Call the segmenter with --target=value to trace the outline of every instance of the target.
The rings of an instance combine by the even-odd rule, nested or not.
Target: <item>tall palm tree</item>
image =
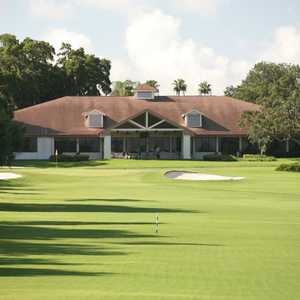
[[[211,85],[206,81],[202,81],[204,82],[199,83],[198,88],[198,92],[199,90],[200,95],[210,95],[212,94],[212,90]]]
[[[182,92],[184,96],[187,89],[187,85],[183,79],[176,79],[178,80],[174,80],[173,85],[174,86],[173,89],[176,93],[177,96],[180,96],[181,92]]]
[[[148,80],[147,79],[146,84],[151,86],[157,89],[158,90],[159,90],[159,86],[160,86],[156,80]]]

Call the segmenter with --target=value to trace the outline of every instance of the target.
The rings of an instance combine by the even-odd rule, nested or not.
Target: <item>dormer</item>
[[[185,125],[190,128],[201,128],[202,126],[202,113],[196,110],[193,110],[187,113],[183,114],[183,118],[185,119]]]
[[[140,84],[135,88],[134,93],[135,91],[135,98],[139,100],[154,100],[156,95],[158,92],[159,91],[155,88],[147,84]]]
[[[97,110],[92,110],[94,111],[89,111],[91,112],[84,113],[85,119],[85,126],[89,128],[103,128],[104,118],[105,114]]]

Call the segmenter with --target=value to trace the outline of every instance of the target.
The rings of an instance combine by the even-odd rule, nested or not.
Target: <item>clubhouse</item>
[[[25,143],[21,152],[16,153],[16,159],[47,159],[57,151],[66,154],[80,153],[89,155],[91,159],[104,159],[128,157],[146,159],[202,159],[204,154],[213,153],[234,154],[247,152],[254,146],[248,143],[246,130],[239,127],[239,121],[243,112],[258,110],[258,105],[224,96],[159,96],[157,89],[142,83],[135,90],[135,94],[131,97],[115,97],[111,96],[85,97],[74,96],[61,98],[15,111],[15,120],[25,126]]]

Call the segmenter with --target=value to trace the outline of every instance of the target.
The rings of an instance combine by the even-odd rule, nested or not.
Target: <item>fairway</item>
[[[46,162],[34,162],[20,163],[25,168],[17,168],[10,171],[24,176],[18,180],[0,181],[0,300],[15,299],[29,300],[76,299],[188,299],[299,300],[300,294],[300,174],[274,171],[281,162],[226,162],[168,161],[145,161],[113,160],[109,161],[93,161],[81,164],[71,163],[60,164],[58,168]],[[240,181],[199,182],[167,179],[163,173],[171,170],[184,170],[216,175],[246,177]],[[155,232],[155,215],[159,216],[159,233]],[[3,167],[0,172],[10,172]]]

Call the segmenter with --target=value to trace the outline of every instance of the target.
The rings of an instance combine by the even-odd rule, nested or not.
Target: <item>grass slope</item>
[[[300,299],[300,239],[300,174],[276,172],[275,167],[282,162],[259,163],[237,162],[229,163],[153,161],[114,161],[108,162],[91,162],[84,164],[63,164],[58,169],[45,162],[26,162],[27,168],[12,170],[25,176],[20,179],[0,183],[0,299],[200,299],[286,299],[293,300]],[[163,177],[164,172],[170,168],[195,170],[204,173],[247,177],[242,182],[202,182],[172,181]],[[161,222],[159,234],[155,234],[154,218],[157,212]]]

